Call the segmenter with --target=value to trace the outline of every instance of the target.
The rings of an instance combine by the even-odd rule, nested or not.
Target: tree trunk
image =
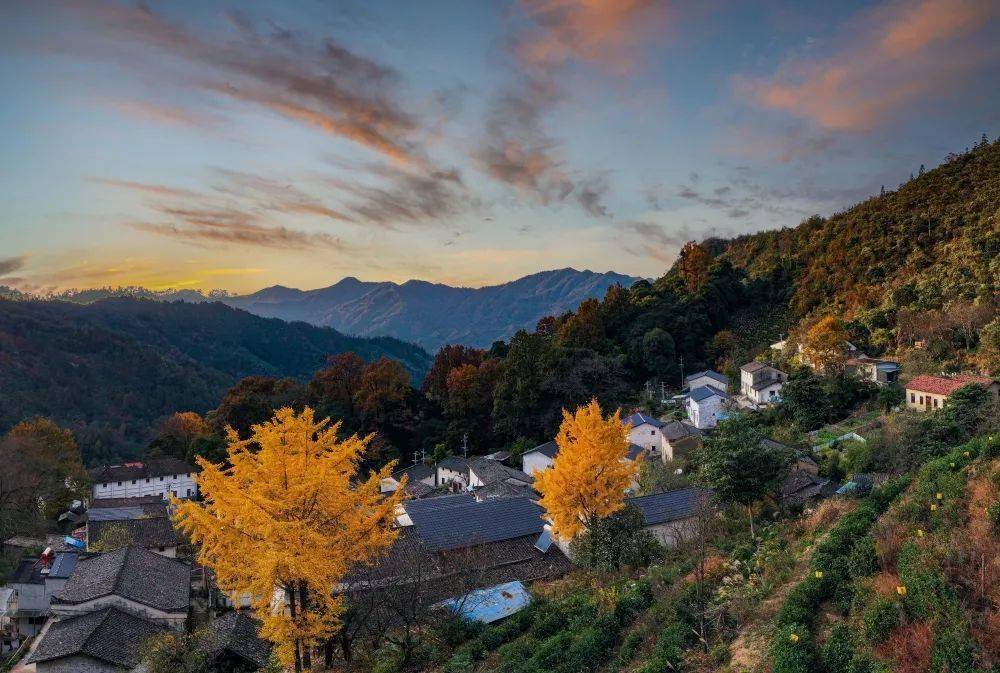
[[[352,662],[353,650],[352,652],[353,639],[342,632],[340,636],[340,643],[343,659],[348,663]]]
[[[294,586],[288,584],[285,589],[289,602],[290,615],[293,622],[295,621],[297,615],[296,600]],[[301,673],[302,669],[302,664],[300,654],[299,640],[294,641],[294,667],[296,673]]]
[[[303,613],[306,613],[308,602],[308,591],[307,584],[304,580],[299,583],[299,598],[300,608]],[[312,665],[311,658],[311,646],[307,643],[303,643],[302,656],[302,664],[304,669],[307,670],[311,669]]]
[[[754,525],[753,521],[752,508],[752,504],[748,504],[747,507],[751,535],[753,539],[755,536]]]

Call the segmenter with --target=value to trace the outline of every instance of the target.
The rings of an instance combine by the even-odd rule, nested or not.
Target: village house
[[[26,637],[35,635],[41,630],[49,615],[52,596],[62,590],[76,565],[79,555],[75,552],[55,552],[48,549],[40,556],[23,558],[13,572],[7,579],[4,590],[0,590],[0,632],[7,641],[19,643]]]
[[[558,452],[558,446],[555,441],[550,441],[522,454],[522,472],[529,476],[533,477],[535,473],[551,467]],[[657,431],[649,437],[658,438],[654,441],[663,442],[662,434],[658,429],[665,424],[644,414],[634,414],[630,419],[636,416],[641,416],[647,421],[643,422],[644,429],[638,433]],[[659,455],[663,448],[652,452],[644,446],[632,441],[627,448],[626,460],[634,461],[641,456],[650,454]],[[630,438],[635,430],[634,426],[630,432]],[[660,426],[652,426],[653,422],[658,423]]]
[[[913,378],[905,387],[906,394],[905,403],[908,408],[920,411],[932,411],[942,408],[950,395],[960,388],[970,384],[979,384],[986,388],[996,399],[1000,394],[1000,383],[996,379],[980,376],[959,374],[946,377],[938,376],[921,375]]]
[[[39,673],[65,673],[80,671],[91,673],[108,673],[135,669],[142,646],[151,637],[166,630],[183,630],[186,625],[190,602],[190,568],[185,564],[136,546],[129,546],[110,552],[91,556],[81,554],[61,589],[52,593],[49,618],[33,643],[24,663]]]
[[[93,484],[92,499],[152,496],[187,498],[197,497],[196,471],[193,467],[182,461],[171,458],[162,458],[144,462],[131,462],[121,465],[98,467],[89,471]]]
[[[167,628],[114,607],[108,607],[51,623],[43,637],[25,661],[25,670],[33,670],[37,673],[121,673],[125,671],[134,671],[140,663],[143,647],[150,639],[166,632]]]
[[[864,356],[849,358],[845,364],[845,372],[861,380],[873,383],[881,387],[890,386],[898,384],[901,367],[899,363],[895,361]]]
[[[741,383],[740,392],[752,405],[757,406],[772,404],[778,400],[781,388],[789,376],[784,372],[761,362],[753,361],[741,366]]]
[[[689,392],[685,405],[688,419],[698,430],[710,429],[715,427],[723,414],[725,405],[729,398],[725,392],[714,387],[705,385],[695,388]]]
[[[665,422],[641,412],[637,412],[626,418],[624,422],[629,426],[629,438],[630,444],[642,448],[651,456],[658,456],[663,449],[664,439],[661,430]]]
[[[434,490],[436,483],[436,472],[435,468],[422,462],[418,462],[408,467],[397,470],[390,476],[382,480],[381,487],[381,493],[395,492],[404,476],[408,479],[406,489],[409,496],[416,498],[424,497]]]
[[[703,386],[707,386],[715,388],[725,393],[728,391],[729,379],[724,375],[712,370],[704,370],[685,377],[685,386],[689,391]]]
[[[121,498],[94,500],[86,513],[85,541],[88,551],[96,551],[102,540],[115,542],[119,545],[126,543],[141,546],[154,552],[171,558],[176,557],[180,541],[169,517],[168,504],[159,495],[139,498]]]
[[[686,488],[629,498],[627,503],[636,507],[643,514],[645,525],[644,530],[649,531],[660,543],[669,548],[675,547],[685,541],[696,530],[697,518],[703,509],[709,507],[713,494],[711,490],[699,487]]]
[[[693,455],[695,451],[701,447],[703,433],[691,423],[680,421],[670,421],[661,428],[661,432],[664,442],[664,448],[661,452],[662,462],[668,462],[682,456],[689,457]]]
[[[260,623],[245,611],[230,611],[216,618],[208,627],[205,648],[206,657],[216,671],[228,671],[233,673],[255,671],[268,665],[271,657],[272,644],[259,636]]]

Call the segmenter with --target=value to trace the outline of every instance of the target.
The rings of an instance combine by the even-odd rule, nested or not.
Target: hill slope
[[[326,356],[351,350],[370,360],[384,355],[402,361],[416,381],[423,377],[429,365],[429,355],[418,347],[389,338],[369,339],[349,337],[327,328],[263,318],[216,303],[171,303],[122,298],[101,301],[85,306],[61,302],[0,302],[0,433],[26,417],[41,413],[75,430],[88,460],[124,455],[148,439],[158,418],[179,410],[207,411],[215,406],[223,392],[240,378],[254,374],[306,378],[322,367]]]

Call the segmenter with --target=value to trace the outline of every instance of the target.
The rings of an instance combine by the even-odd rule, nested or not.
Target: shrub
[[[964,624],[954,623],[944,627],[942,631],[935,634],[930,671],[934,673],[974,673],[977,669],[975,661],[977,647]]]
[[[867,642],[871,645],[876,645],[886,640],[890,635],[900,624],[900,618],[898,606],[893,601],[879,596],[865,612],[862,618],[864,635]]]
[[[1000,533],[1000,501],[991,504],[987,510],[987,515],[992,527],[995,532]]]
[[[443,673],[471,673],[474,669],[474,659],[471,653],[467,650],[458,650],[443,667]]]
[[[626,667],[632,660],[641,646],[642,642],[642,636],[640,632],[636,631],[631,631],[625,638],[620,647],[615,663],[615,668],[619,670]]]
[[[832,672],[847,671],[854,654],[849,627],[841,623],[834,625],[827,641],[824,645],[821,652],[821,659],[824,670]]]
[[[857,578],[870,576],[879,570],[879,566],[878,557],[876,551],[874,539],[871,534],[868,534],[858,540],[852,548],[848,560],[848,572],[852,578]]]
[[[811,673],[815,667],[815,658],[813,644],[807,627],[799,623],[793,623],[779,629],[775,641],[773,651],[773,673]]]
[[[659,634],[656,645],[649,659],[643,667],[639,669],[639,673],[660,673],[665,670],[678,670],[683,653],[683,649],[686,642],[687,627],[678,622],[665,627]]]

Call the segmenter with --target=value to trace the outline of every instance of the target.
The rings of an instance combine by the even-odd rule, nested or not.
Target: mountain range
[[[458,287],[412,279],[403,283],[362,281],[351,276],[323,289],[303,290],[277,285],[244,296],[228,296],[216,293],[207,295],[190,290],[154,293],[135,288],[125,288],[124,293],[169,301],[219,301],[261,316],[308,323],[363,337],[389,336],[417,344],[432,352],[447,344],[487,347],[495,341],[508,338],[519,329],[533,329],[539,319],[573,310],[586,298],[602,298],[609,288],[616,285],[628,287],[639,278],[611,272],[602,273],[566,268],[536,273],[504,284],[478,288]],[[118,294],[124,290],[96,289],[70,293],[62,297],[81,304]]]

